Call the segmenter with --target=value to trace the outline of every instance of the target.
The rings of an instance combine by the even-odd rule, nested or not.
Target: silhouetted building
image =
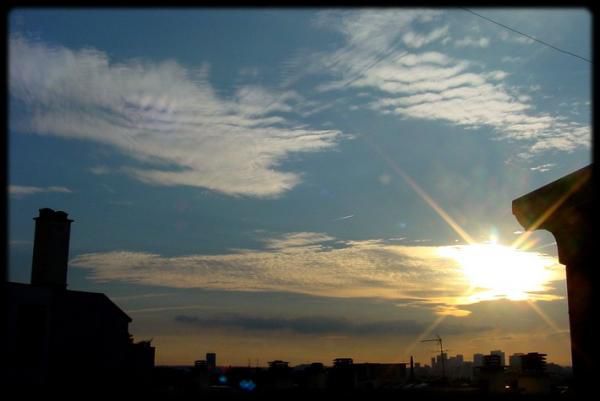
[[[372,390],[372,389],[389,388],[398,388],[406,381],[407,371],[405,363],[361,363],[359,364],[353,364],[352,369],[354,370],[355,384],[356,388]]]
[[[526,374],[543,375],[546,371],[546,354],[532,352],[525,355],[521,355],[521,371]]]
[[[489,353],[492,355],[498,355],[500,358],[500,365],[502,366],[506,366],[505,354],[503,351],[499,350],[494,350]]]
[[[328,387],[337,390],[345,390],[354,389],[356,386],[356,373],[353,367],[353,358],[336,358],[333,362],[333,367],[329,370],[328,381]]]
[[[269,369],[274,370],[284,369],[288,369],[289,367],[289,362],[280,360],[276,360],[268,362],[269,366]]]
[[[509,357],[509,365],[510,371],[517,373],[521,372],[521,368],[522,366],[521,361],[521,357],[525,354],[521,353],[516,353],[510,356]]]
[[[448,358],[446,362],[446,373],[448,378],[453,379],[468,379],[472,378],[472,363],[465,363],[464,358],[462,354],[458,354],[458,355]]]
[[[210,378],[208,369],[208,365],[206,360],[197,360],[194,362],[194,366],[191,371],[192,377],[192,383],[196,390],[200,390],[208,388],[210,382]]]
[[[132,376],[147,383],[151,377],[152,371],[155,365],[155,348],[151,344],[151,340],[134,343],[132,337],[130,336],[129,352],[128,357],[128,368]]]
[[[448,361],[448,357],[447,353],[444,352],[439,355],[438,355],[434,358],[432,358],[432,373],[436,375],[443,376],[447,374]]]
[[[206,353],[206,360],[207,366],[209,371],[214,371],[216,368],[216,353]]]
[[[337,358],[333,360],[333,366],[336,367],[344,367],[353,365],[353,359],[351,358]]]
[[[35,218],[35,237],[33,249],[31,284],[13,283],[3,283],[3,293],[6,298],[6,314],[2,329],[6,335],[6,340],[0,345],[3,349],[3,364],[9,366],[5,378],[11,385],[50,385],[59,388],[90,383],[116,384],[119,380],[131,378],[132,373],[141,375],[154,365],[154,348],[148,343],[133,344],[127,328],[132,319],[104,294],[67,290],[67,268],[71,219],[67,218],[67,212],[40,209],[39,217]]]
[[[521,356],[521,372],[518,377],[518,392],[526,394],[547,394],[551,392],[550,378],[546,371],[546,354],[542,354],[533,352]]]
[[[300,377],[299,383],[302,388],[311,389],[325,389],[327,386],[327,372],[323,364],[318,362],[315,362],[304,368]]]
[[[488,355],[483,356],[483,368],[490,370],[492,369],[495,370],[502,370],[503,368],[502,360],[500,355],[496,354],[492,354]]]
[[[269,367],[267,371],[267,375],[266,386],[270,388],[279,389],[285,389],[293,387],[292,370],[289,366],[289,362],[280,360],[268,361]]]
[[[480,388],[487,392],[496,393],[506,392],[506,379],[504,373],[504,367],[501,362],[501,356],[497,354],[483,355],[483,366],[476,368],[476,377],[478,380]]]
[[[480,353],[477,353],[473,355],[473,367],[477,368],[483,366],[483,359],[484,355]]]
[[[593,228],[594,216],[594,199],[592,165],[589,165],[520,197],[512,201],[512,210],[519,223],[527,230],[548,230],[554,235],[557,245],[559,262],[566,266],[566,274],[572,358],[574,378],[574,387],[582,396],[596,391],[596,382],[598,375],[598,350],[597,343],[598,337],[594,293],[598,293],[598,281],[597,266],[595,262],[596,238]]]

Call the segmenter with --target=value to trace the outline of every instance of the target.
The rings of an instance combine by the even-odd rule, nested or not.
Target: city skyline
[[[34,215],[43,207],[66,211],[73,220],[67,288],[104,293],[133,319],[130,332],[138,339],[154,339],[157,365],[190,365],[208,349],[230,365],[244,366],[247,360],[286,360],[295,365],[349,356],[358,361],[390,362],[429,361],[434,347],[420,342],[439,334],[451,353],[467,355],[501,349],[508,355],[531,352],[547,353],[549,362],[571,365],[564,267],[558,263],[555,240],[549,232],[537,231],[527,237],[511,212],[511,200],[591,163],[590,102],[591,64],[552,49],[460,9],[229,10],[201,9],[185,10],[54,10],[14,9],[9,16],[9,281],[30,282]],[[589,59],[591,18],[586,9],[484,9],[476,12]]]

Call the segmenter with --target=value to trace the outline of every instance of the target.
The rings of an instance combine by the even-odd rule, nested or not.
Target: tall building
[[[516,353],[514,354],[509,356],[509,366],[511,371],[516,372],[520,372],[522,364],[521,363],[522,359],[520,358],[525,354],[521,353]]]
[[[541,375],[546,372],[546,354],[536,353],[538,352],[533,352],[521,356],[521,369],[523,373],[530,374],[534,374]]]
[[[501,356],[496,353],[492,354],[488,355],[483,356],[483,367],[489,370],[500,370],[502,369],[504,365],[502,363]]]
[[[501,358],[500,359],[501,366],[506,366],[505,354],[503,351],[499,350],[494,350],[490,352],[490,355],[497,355]]]
[[[533,352],[525,355],[521,355],[521,372],[518,378],[518,387],[522,390],[524,394],[550,394],[551,388],[550,379],[546,371],[547,366],[546,359],[546,354]]]
[[[473,367],[479,367],[483,366],[483,359],[484,355],[480,353],[477,353],[473,355]]]
[[[483,365],[477,369],[479,386],[485,391],[495,393],[505,391],[505,381],[504,368],[501,362],[501,356],[497,354],[492,354],[483,356]]]
[[[214,371],[216,368],[216,353],[206,353],[206,360],[207,366],[210,371]]]

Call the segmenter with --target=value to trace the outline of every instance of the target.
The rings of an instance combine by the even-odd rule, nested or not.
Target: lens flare
[[[553,267],[557,264],[554,258],[534,252],[526,252],[492,242],[483,244],[474,244],[450,247],[443,247],[439,249],[440,256],[452,258],[458,262],[464,275],[475,290],[468,298],[467,302],[473,303],[479,301],[499,299],[503,298],[515,301],[538,299],[543,292],[547,291],[547,283],[561,278]]]

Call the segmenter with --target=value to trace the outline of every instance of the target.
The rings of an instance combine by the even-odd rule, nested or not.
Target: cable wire
[[[459,7],[464,10],[479,17],[502,27],[516,33],[542,44],[558,51],[571,56],[576,57],[589,63],[592,64],[594,63],[588,59],[571,52],[561,49],[548,43],[534,37],[519,31],[503,24],[477,13],[467,8]]]

